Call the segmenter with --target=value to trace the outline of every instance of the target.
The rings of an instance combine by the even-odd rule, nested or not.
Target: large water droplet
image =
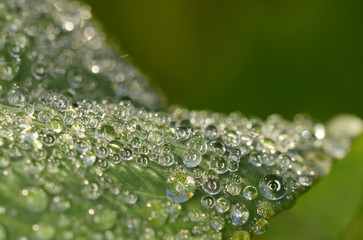
[[[264,177],[260,179],[259,184],[259,189],[262,195],[268,199],[271,200],[276,200],[280,199],[286,194],[287,190],[287,186],[285,181],[282,177],[275,174],[268,174],[264,176]]]

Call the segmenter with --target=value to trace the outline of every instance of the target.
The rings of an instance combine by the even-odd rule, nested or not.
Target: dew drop
[[[181,172],[177,172],[173,174],[167,179],[166,186],[166,188],[167,196],[171,199],[177,202],[182,203],[187,201],[194,196],[194,194],[196,186],[195,181],[193,177]]]
[[[241,205],[237,203],[231,207],[230,215],[232,222],[233,225],[242,225],[246,223],[249,217],[249,212],[246,206],[244,205],[241,206]]]
[[[191,134],[191,128],[187,126],[181,126],[177,128],[176,127],[175,133],[177,140],[181,141],[185,141],[188,140]]]
[[[10,91],[9,91],[7,96],[9,104],[13,106],[20,106],[30,101],[30,96],[28,92],[25,88],[16,88]]]
[[[16,74],[16,72],[12,65],[6,63],[0,62],[0,80],[7,81],[12,81],[14,78]]]
[[[182,209],[182,207],[178,202],[172,201],[168,201],[166,204],[166,210],[173,218],[177,218],[180,214]]]
[[[150,162],[148,155],[142,154],[140,154],[135,160],[137,165],[139,165],[143,167],[147,167],[149,164],[149,160]]]
[[[190,168],[196,167],[200,164],[202,160],[202,156],[201,156],[200,152],[194,149],[188,149],[184,152],[183,161],[184,165]]]
[[[227,131],[223,134],[222,139],[225,145],[229,148],[234,148],[238,146],[240,142],[240,138],[238,134],[234,131]]]
[[[161,201],[157,200],[151,200],[146,203],[146,205],[145,212],[147,220],[148,220],[151,226],[155,226],[156,227],[164,225],[167,219],[168,215],[168,213],[164,205]]]
[[[226,151],[225,145],[220,141],[216,140],[214,141],[212,141],[208,143],[208,150],[212,153],[216,154],[216,155],[220,156],[224,155],[224,154]]]
[[[32,228],[34,232],[34,239],[45,240],[50,240],[54,238],[56,234],[56,231],[54,227],[47,223],[41,223],[39,224],[34,224],[32,227]]]
[[[88,199],[91,200],[95,200],[101,197],[102,193],[101,187],[95,182],[91,182],[85,181],[85,184],[82,190],[82,194]]]
[[[218,177],[209,177],[205,178],[202,185],[202,189],[208,194],[213,195],[215,195],[219,193],[221,189],[221,185],[220,181]]]
[[[49,200],[47,195],[43,190],[36,187],[27,187],[22,190],[20,196],[19,200],[20,202],[26,210],[32,213],[39,213],[45,211],[48,206],[48,204]]]
[[[204,139],[197,137],[195,137],[190,140],[189,140],[188,144],[188,148],[194,150],[198,151],[201,155],[204,155],[208,149],[207,146],[206,141],[205,143]]]
[[[263,218],[259,218],[261,219],[256,220],[252,227],[252,232],[256,235],[260,235],[264,233],[265,233],[269,226],[269,224],[267,220]]]
[[[219,213],[223,213],[227,212],[230,208],[230,202],[226,199],[222,197],[218,199],[217,200],[215,204],[215,208]]]
[[[211,160],[209,164],[209,168],[214,170],[219,174],[223,174],[227,172],[228,168],[228,163],[227,159],[223,156],[216,156]]]
[[[262,195],[268,199],[271,200],[276,200],[280,199],[286,194],[287,190],[287,188],[285,180],[281,177],[277,175],[273,174],[268,174],[259,180],[259,189]]]
[[[218,134],[218,130],[216,126],[212,125],[208,125],[205,129],[205,137],[207,141],[211,141],[216,139],[217,138],[219,133]]]
[[[158,131],[153,131],[155,132],[151,132],[148,137],[148,141],[152,143],[152,144],[156,144],[159,145],[163,142],[163,138],[162,134]]]
[[[248,200],[252,200],[256,198],[258,194],[258,192],[256,188],[257,187],[251,186],[246,186],[243,190],[243,197]]]
[[[103,123],[96,132],[96,137],[109,141],[113,141],[116,136],[116,133],[114,127],[106,123]]]
[[[174,154],[172,153],[165,152],[159,156],[159,164],[162,166],[166,167],[170,166],[174,164]]]
[[[213,208],[215,204],[215,202],[214,197],[207,195],[205,197],[204,195],[201,199],[201,203],[204,208],[209,209]]]
[[[210,223],[212,228],[218,231],[222,230],[224,228],[225,222],[224,218],[219,216],[215,216],[211,219]]]
[[[274,211],[272,207],[271,203],[270,203],[266,201],[260,201],[256,204],[256,208],[257,214],[258,214],[264,218],[268,219],[272,217],[274,215]]]
[[[87,218],[89,225],[93,228],[97,230],[104,231],[112,228],[116,223],[116,212],[110,209],[106,208],[101,208],[99,209],[89,209],[88,211]]]

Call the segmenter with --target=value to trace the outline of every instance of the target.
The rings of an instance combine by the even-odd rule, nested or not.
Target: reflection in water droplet
[[[194,196],[194,192],[196,187],[195,181],[193,177],[186,174],[184,173],[179,172],[172,174],[168,179],[166,183],[166,188],[167,196],[171,199],[180,203],[185,202]]]
[[[280,199],[286,194],[287,190],[287,188],[285,180],[280,176],[273,174],[268,174],[266,175],[260,179],[259,185],[259,189],[262,195],[268,199],[271,200],[276,200]]]

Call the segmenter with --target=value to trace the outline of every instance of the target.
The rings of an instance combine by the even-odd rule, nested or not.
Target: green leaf
[[[0,78],[1,82],[0,129],[0,237],[4,239],[153,239],[249,239],[251,235],[262,234],[267,230],[270,218],[293,205],[298,197],[329,172],[333,159],[344,156],[349,149],[351,138],[361,130],[361,120],[350,117],[337,118],[327,128],[303,115],[297,115],[291,123],[273,114],[264,122],[256,118],[248,118],[239,113],[223,114],[204,111],[189,111],[180,107],[164,108],[163,98],[152,89],[143,76],[104,41],[104,35],[90,19],[91,15],[88,8],[76,2],[35,0],[31,2],[8,0],[0,6],[1,31],[0,52]]]

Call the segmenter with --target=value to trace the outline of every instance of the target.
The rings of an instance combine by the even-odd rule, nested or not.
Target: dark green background
[[[222,112],[240,111],[249,115],[264,117],[273,113],[279,113],[286,117],[290,117],[299,112],[306,112],[323,121],[338,113],[351,112],[363,117],[363,83],[363,0],[312,0],[296,1],[288,0],[210,1],[191,0],[176,1],[138,0],[88,0],[94,14],[111,34],[130,55],[131,59],[149,76],[155,84],[163,89],[171,103],[179,103],[191,109],[209,109]]]

